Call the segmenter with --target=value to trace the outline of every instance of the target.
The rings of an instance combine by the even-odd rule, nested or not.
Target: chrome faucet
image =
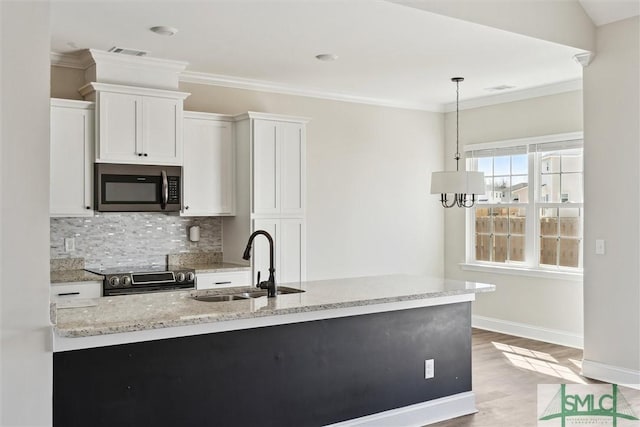
[[[269,277],[267,281],[260,282],[260,272],[258,271],[256,286],[261,289],[267,289],[268,293],[267,294],[268,297],[275,297],[277,293],[277,286],[275,280],[274,255],[274,244],[273,239],[269,233],[263,230],[257,230],[250,235],[248,242],[243,255],[243,259],[249,260],[251,255],[252,243],[254,239],[257,235],[264,235],[268,240],[269,244],[270,258]]]

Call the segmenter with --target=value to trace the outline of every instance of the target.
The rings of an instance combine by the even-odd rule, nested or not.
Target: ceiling
[[[600,26],[620,20],[640,15],[640,0],[578,0],[595,25]]]
[[[580,79],[583,70],[572,58],[581,50],[540,40],[379,0],[321,0],[299,1],[284,0],[116,1],[72,1],[54,0],[51,4],[51,52],[71,53],[88,48],[107,50],[114,46],[150,51],[149,56],[189,62],[187,71],[210,74],[219,80],[241,82],[279,91],[314,94],[325,97],[441,111],[444,105],[455,100],[455,87],[450,78],[456,76],[466,77],[460,88],[461,100],[485,97],[498,93],[486,89],[502,85],[513,86],[499,93],[513,92]],[[153,34],[148,28],[159,25],[167,25],[180,29],[176,35],[169,37]],[[335,62],[318,61],[314,55],[331,52],[339,57]]]

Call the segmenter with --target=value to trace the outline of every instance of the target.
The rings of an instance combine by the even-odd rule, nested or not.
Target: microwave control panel
[[[167,176],[168,186],[168,203],[174,204],[176,203],[180,203],[180,178],[176,176]]]

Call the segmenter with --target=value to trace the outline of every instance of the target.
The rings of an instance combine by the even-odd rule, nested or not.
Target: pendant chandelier
[[[456,171],[451,171],[433,172],[431,179],[431,194],[440,194],[441,205],[446,208],[450,208],[455,206],[459,207],[470,208],[475,204],[476,196],[485,194],[484,172],[470,171],[459,171],[459,161],[461,157],[459,150],[459,83],[465,79],[462,77],[455,77],[450,80],[456,83],[456,152],[454,157],[456,161]],[[448,198],[451,194],[452,199]]]

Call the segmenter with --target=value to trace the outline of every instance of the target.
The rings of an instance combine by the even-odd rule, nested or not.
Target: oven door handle
[[[162,182],[162,196],[161,207],[163,210],[167,208],[166,207],[168,202],[168,183],[167,174],[165,170],[161,170]]]

